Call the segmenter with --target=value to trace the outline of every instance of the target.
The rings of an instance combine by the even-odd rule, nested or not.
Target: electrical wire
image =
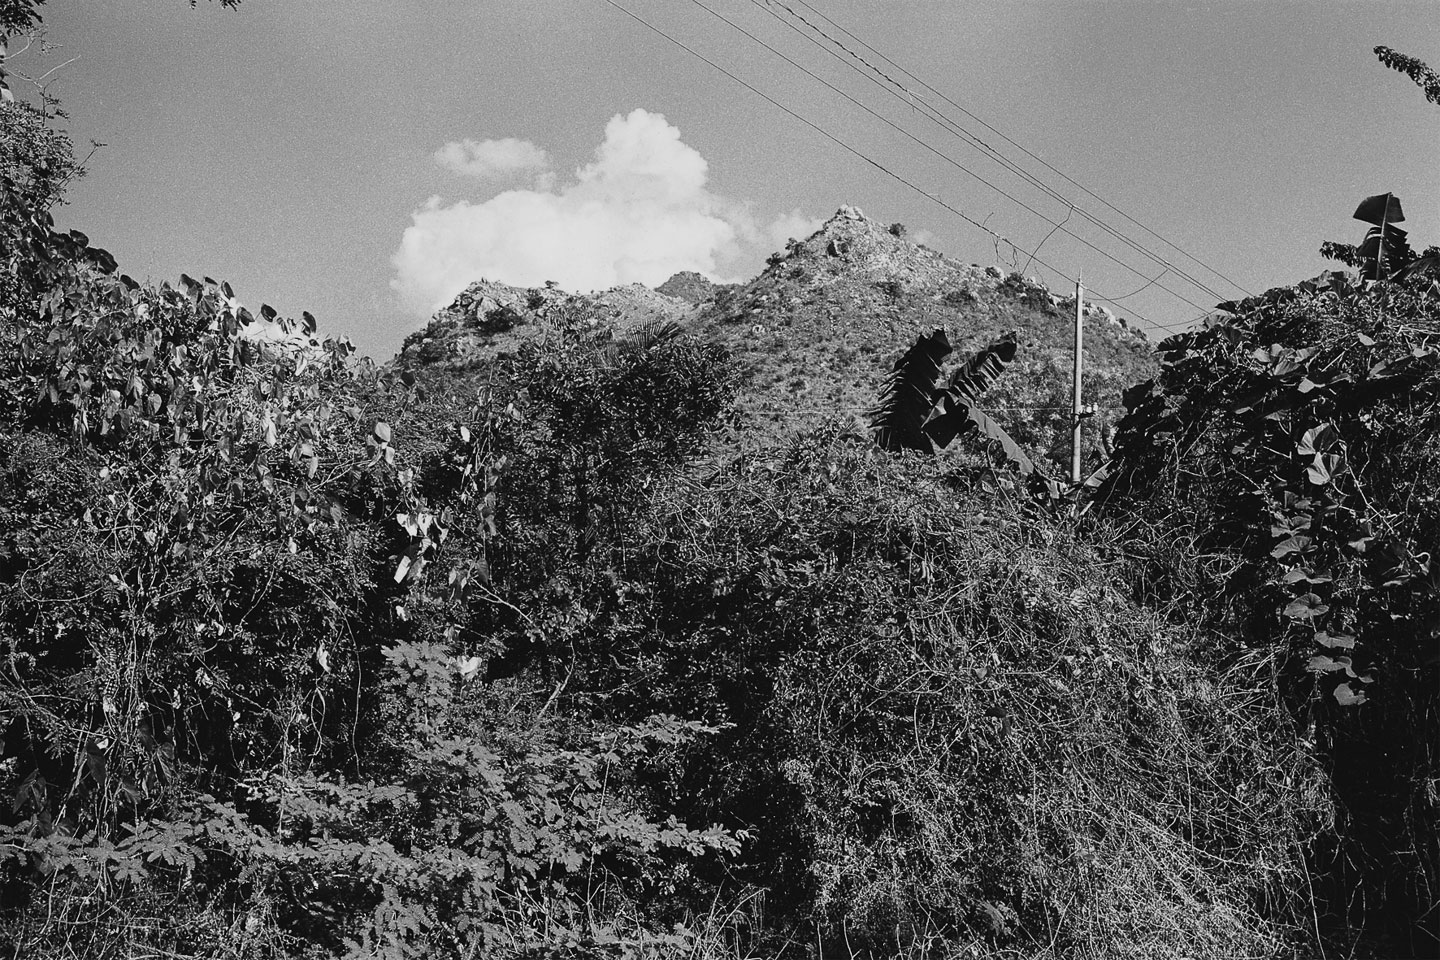
[[[726,24],[860,109],[922,147],[945,162],[1000,194],[1053,228],[1065,233],[1096,252],[1144,280],[1145,274],[1087,239],[1065,228],[1036,209],[978,174],[926,141],[920,138],[828,81],[735,22],[699,0],[689,1]],[[1162,283],[1154,284],[1195,309],[1205,310],[1203,306]]]
[[[1051,198],[1067,206],[1067,221],[1071,212],[1078,214],[1124,245],[1164,267],[1164,272],[1172,273],[1217,300],[1225,298],[1221,293],[1170,261],[1094,215],[968,130],[921,97],[917,98],[910,88],[880,69],[798,13],[781,0],[749,0],[753,4],[822,50],[902,102],[908,104],[945,131],[978,151]],[[779,6],[868,69],[869,73],[860,70],[844,56],[824,44],[775,11],[771,4]],[[1067,229],[1066,234],[1080,239],[1074,232]],[[1192,300],[1190,306],[1199,307]]]
[[[1248,288],[1214,268],[1051,164],[976,114],[821,11],[805,0],[792,0],[829,24],[939,98],[995,134],[1047,169],[1164,244],[1223,281],[1249,295],[1254,295]],[[905,91],[907,99],[914,100],[913,95],[905,85],[895,80],[819,28],[811,25],[814,30],[874,71],[886,77],[889,82]],[[776,3],[807,24],[808,20],[796,12],[782,0],[765,0]],[[994,153],[999,152],[967,131],[967,135],[975,140],[984,150]],[[1175,265],[1161,260],[1174,271],[1179,272]],[[1081,214],[1089,217],[1088,211]]]
[[[1144,285],[1129,293],[1113,298],[1105,298],[1107,302],[1118,303],[1137,295],[1156,283],[1161,276],[1167,271],[1163,271]]]
[[[613,0],[601,0],[663,38],[678,46],[762,98],[792,118],[802,123],[854,156],[948,210],[996,240],[1014,246],[1009,240],[957,208],[908,179],[890,170],[884,165],[785,105],[680,40],[672,36]],[[1064,278],[1064,273],[1036,257],[1036,260]]]
[[[686,43],[668,33],[615,0],[601,0],[606,4],[670,43],[680,48],[812,130],[853,156],[960,218],[999,243],[1004,243],[1021,252],[1025,252],[1006,238],[953,205],[886,166],[776,99]],[[1134,310],[1129,310],[1132,316],[1153,328],[1169,331],[1193,324],[1195,319],[1179,324],[1162,324]],[[1033,260],[1068,282],[1073,283],[1078,281],[1036,254],[1030,253]],[[1092,299],[1115,302],[1091,290]]]
[[[965,128],[921,97],[917,98],[910,89],[852,52],[857,59],[868,66],[875,76],[860,71],[833,50],[828,48],[764,5],[761,0],[749,0],[758,6],[850,69],[855,70],[903,103],[907,103],[946,132],[975,149],[1045,195],[1067,206],[1066,220],[1076,213],[1125,246],[1163,267],[1163,273],[1172,273],[1215,299],[1223,299],[1223,294],[1195,276],[1088,211]],[[818,32],[848,52],[849,48],[819,30]],[[1066,234],[1078,238],[1074,232],[1067,229]],[[790,9],[783,2],[781,8]],[[1063,228],[1064,221],[1055,228]],[[804,17],[798,18],[808,24]]]

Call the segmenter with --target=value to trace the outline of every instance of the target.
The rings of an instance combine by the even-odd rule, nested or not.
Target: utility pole
[[[1081,430],[1083,409],[1082,402],[1083,315],[1083,285],[1077,273],[1075,300],[1074,351],[1073,360],[1073,421],[1071,479],[1073,483],[1079,484],[1081,477]]]

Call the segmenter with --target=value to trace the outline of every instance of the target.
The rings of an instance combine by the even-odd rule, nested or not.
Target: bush
[[[686,488],[667,499],[634,623],[612,646],[608,704],[623,714],[665,709],[727,730],[694,746],[672,791],[690,821],[718,820],[755,838],[729,871],[771,891],[766,906],[782,931],[818,927],[824,939],[887,955],[972,945],[1102,956],[1174,956],[1177,951],[1275,954],[1299,937],[1299,847],[1324,811],[1314,761],[1285,741],[1288,726],[1261,660],[1232,663],[1217,681],[1189,656],[1199,637],[1133,605],[1120,583],[1096,575],[1105,558],[1062,529],[1019,516],[1015,503],[955,489],[940,465],[891,458],[844,434],[820,432],[717,468],[703,487]]]
[[[1140,538],[1192,544],[1193,574],[1156,557],[1156,574],[1170,584],[1165,590],[1235,648],[1261,652],[1276,672],[1302,745],[1315,744],[1326,765],[1340,820],[1311,850],[1323,918],[1343,942],[1363,932],[1384,951],[1428,950],[1438,941],[1434,891],[1440,887],[1440,851],[1428,826],[1440,817],[1435,791],[1440,765],[1431,731],[1440,712],[1440,674],[1431,652],[1440,605],[1430,560],[1440,548],[1440,509],[1433,496],[1440,459],[1440,346],[1434,337],[1440,306],[1426,277],[1362,284],[1339,272],[1234,305],[1234,314],[1164,342],[1162,376],[1126,395],[1130,412],[1120,425],[1116,471],[1104,495],[1149,519]]]
[[[510,679],[491,662],[513,654],[516,674],[538,661],[515,637],[553,639],[541,625],[567,622],[552,601],[563,577],[594,590],[610,557],[590,547],[639,505],[651,478],[685,461],[727,397],[724,356],[663,328],[608,344],[579,317],[551,342],[520,353],[509,391],[480,395],[468,422],[454,422],[456,404],[351,360],[349,344],[320,340],[312,323],[251,316],[226,285],[182,278],[181,288],[136,285],[80,235],[55,235],[45,214],[24,211],[4,227],[28,256],[11,259],[0,365],[0,513],[9,526],[0,556],[0,640],[9,668],[0,684],[1,780],[15,798],[0,826],[0,880],[9,890],[0,928],[17,943],[62,942],[98,956],[152,949],[208,955],[243,916],[259,923],[263,950],[375,955],[460,953],[479,941],[491,952],[638,951],[682,942],[653,924],[641,894],[671,877],[685,860],[734,847],[723,830],[692,831],[633,787],[634,769],[704,730],[664,719],[547,721],[549,675]],[[107,919],[80,933],[65,924],[85,910]],[[507,455],[520,470],[496,510]]]

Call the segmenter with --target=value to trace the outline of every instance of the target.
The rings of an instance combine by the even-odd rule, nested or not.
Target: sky
[[[43,6],[48,51],[32,46],[9,65],[46,81],[69,115],[64,123],[82,157],[99,143],[56,220],[109,249],[133,277],[161,281],[187,273],[229,280],[245,304],[316,314],[323,329],[382,361],[467,283],[483,278],[530,286],[553,280],[575,291],[633,282],[655,285],[682,268],[725,282],[752,277],[788,237],[802,237],[846,203],[960,260],[1023,270],[1064,291],[1077,279],[1156,338],[1191,321],[1216,302],[1318,274],[1322,240],[1359,241],[1364,228],[1350,217],[1364,196],[1393,190],[1402,200],[1413,245],[1440,242],[1440,113],[1407,78],[1378,64],[1371,49],[1381,43],[1440,66],[1440,23],[1431,0],[633,0],[244,0],[236,11],[178,0],[50,1]],[[1051,187],[1043,193],[964,138],[968,133]],[[625,14],[626,10],[691,48],[690,53]]]

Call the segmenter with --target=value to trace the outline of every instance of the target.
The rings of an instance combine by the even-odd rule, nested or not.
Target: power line
[[[1156,283],[1161,276],[1167,271],[1162,272],[1142,286],[1131,292],[1114,298],[1101,298],[1107,300],[1107,302],[1118,303],[1137,295]]]
[[[1057,168],[980,117],[910,70],[870,44],[805,0],[794,0],[885,62],[998,136],[1041,165],[1169,247],[1220,279],[1249,295],[1254,294],[1241,284],[1220,272]],[[812,25],[815,30],[871,69],[884,74],[843,44]],[[803,22],[810,23],[781,0],[773,0]],[[905,90],[907,96],[912,96],[906,86],[887,76],[891,83]],[[987,151],[996,152],[978,138],[973,138]],[[1173,269],[1175,265],[1166,263]]]
[[[947,163],[998,193],[1050,226],[1060,230],[1096,252],[1143,279],[1145,275],[1114,255],[1052,220],[1028,204],[973,171],[945,153],[912,133],[828,81],[727,17],[708,6],[700,0],[689,1],[726,24],[860,109],[921,146]],[[1206,308],[1162,283],[1155,283],[1162,289],[1196,309]]]
[[[685,51],[740,85],[857,158],[962,219],[998,242],[1006,243],[1018,251],[1024,252],[1010,241],[946,201],[892,170],[774,98],[726,68],[627,8],[615,0],[601,0],[662,38]],[[1031,254],[1034,260],[1069,283],[1075,283],[1075,279],[1035,254]],[[1161,324],[1136,311],[1130,310],[1134,317],[1155,328],[1169,330],[1178,326]],[[1091,291],[1093,299],[1112,301]]]
[[[1067,221],[1071,213],[1078,213],[1111,237],[1158,264],[1212,297],[1222,299],[1223,295],[1196,277],[1086,210],[951,118],[921,97],[917,98],[907,86],[870,62],[796,12],[782,0],[749,0],[752,4],[781,22],[848,68],[857,72],[902,102],[910,105],[944,130],[977,150],[1044,194],[1067,206]],[[772,9],[773,2],[828,42],[848,54],[849,60]],[[869,72],[859,70],[850,59],[863,64]],[[1071,230],[1065,230],[1068,236],[1077,236]]]
[[[1009,240],[970,217],[945,201],[891,170],[785,105],[683,42],[662,30],[613,0],[602,0],[663,38],[678,46],[762,98],[794,119],[799,121],[858,158],[952,212],[996,240],[1009,244]],[[1041,260],[1042,265],[1050,266]]]

